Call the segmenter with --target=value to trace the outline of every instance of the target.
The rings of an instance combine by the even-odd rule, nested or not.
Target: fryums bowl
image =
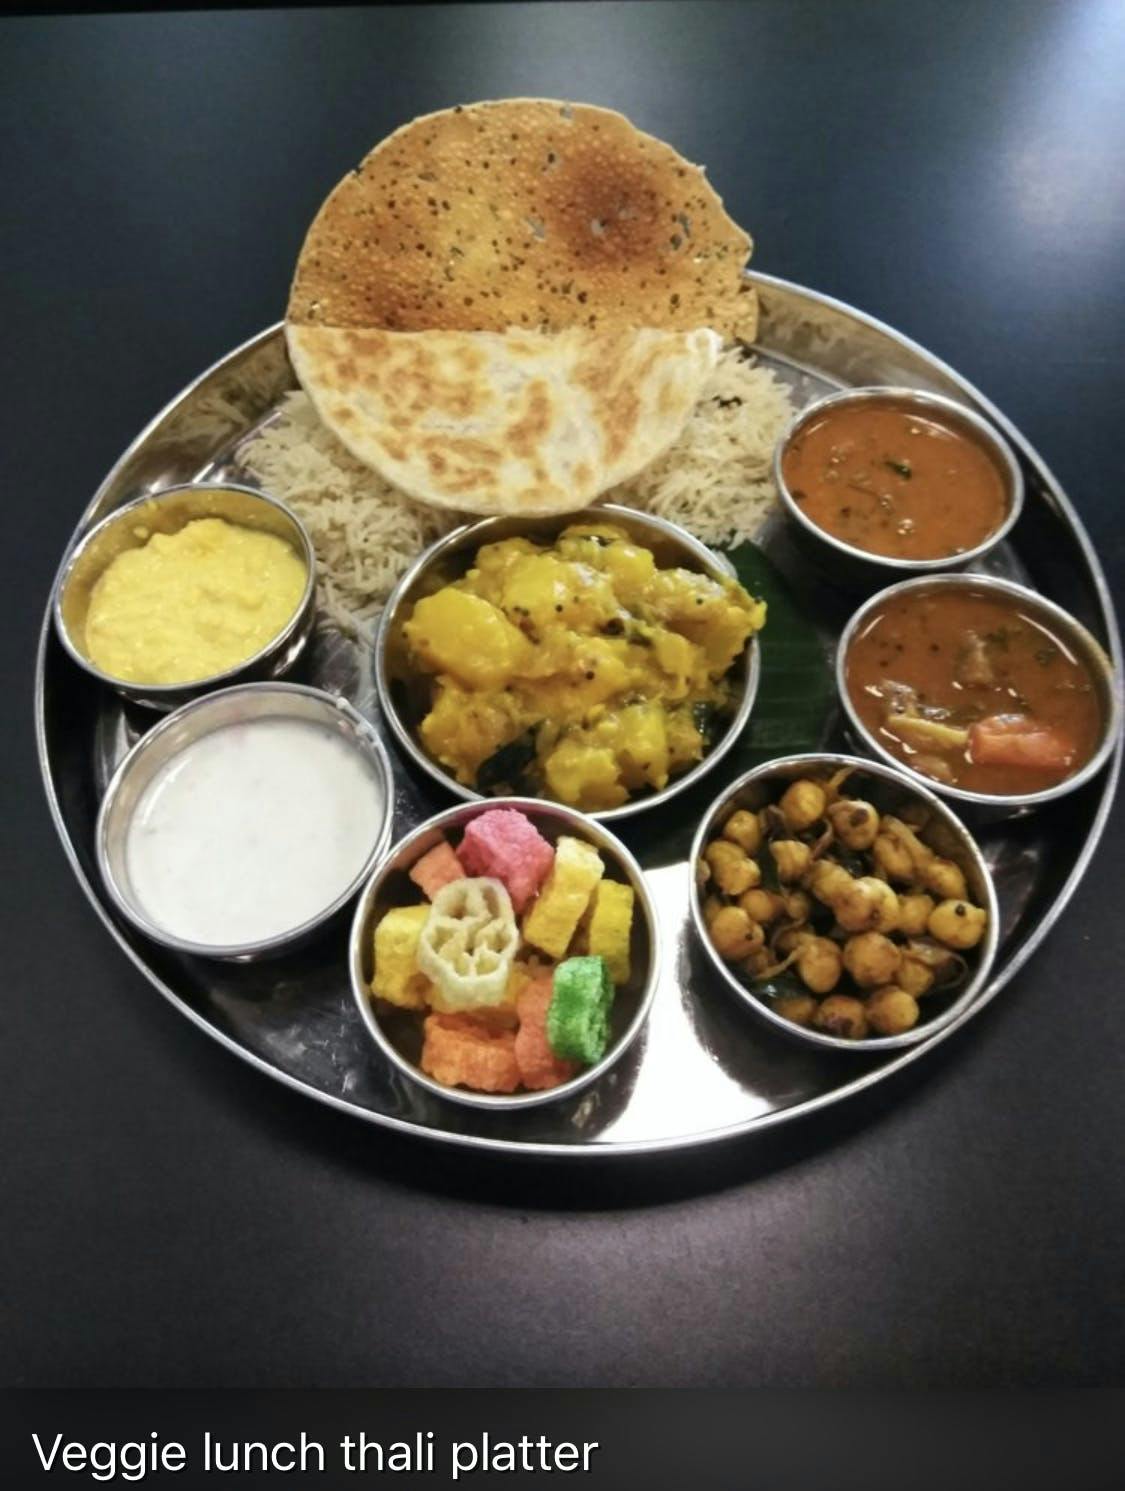
[[[1030,811],[1080,789],[1102,770],[1120,739],[1123,717],[1122,682],[1106,652],[1086,628],[1058,605],[1026,586],[992,576],[955,574],[917,577],[879,591],[855,611],[842,632],[836,651],[836,685],[848,735],[859,748],[891,766],[918,785],[962,806],[977,819],[993,820]],[[901,599],[955,593],[959,590],[978,593],[983,597],[1013,604],[1057,638],[1083,666],[1096,692],[1101,714],[1100,734],[1092,753],[1066,778],[1041,790],[994,793],[971,790],[939,781],[895,755],[861,717],[849,690],[848,667],[850,650],[884,605]]]
[[[115,908],[141,933],[177,952],[235,962],[269,958],[306,943],[352,900],[391,841],[393,822],[394,787],[388,756],[375,730],[345,701],[329,693],[300,685],[274,682],[242,685],[204,696],[169,714],[138,740],[114,773],[101,804],[95,831],[95,854],[105,887]],[[154,914],[137,884],[136,867],[130,863],[131,828],[149,787],[183,754],[235,727],[244,729],[240,747],[245,754],[247,727],[272,726],[275,721],[317,726],[331,745],[337,770],[333,773],[318,771],[318,777],[344,782],[341,753],[346,751],[352,776],[371,788],[370,832],[351,848],[359,864],[306,915],[271,933],[236,939],[204,939],[174,931]],[[207,796],[233,776],[213,769],[197,784],[191,811],[206,833]],[[352,823],[352,839],[358,835],[360,804],[352,798],[340,803],[325,831],[340,821]],[[299,843],[282,848],[289,879],[312,859],[312,845],[306,843],[304,860]],[[265,811],[278,820],[288,805],[284,780],[265,791]],[[244,879],[248,895],[259,898],[271,895],[269,865]],[[252,823],[238,841],[256,835]],[[157,861],[171,863],[175,856],[164,852]]]
[[[407,1078],[440,1098],[475,1108],[504,1111],[535,1107],[568,1099],[599,1080],[622,1057],[640,1033],[650,1009],[659,978],[660,938],[655,909],[638,863],[614,834],[593,819],[564,806],[540,800],[508,797],[457,805],[427,820],[396,845],[374,871],[356,906],[348,948],[352,993],[366,1029],[385,1058]],[[607,876],[629,885],[636,895],[632,922],[629,982],[617,989],[610,1017],[610,1043],[601,1059],[563,1083],[550,1089],[509,1094],[486,1093],[441,1084],[422,1071],[420,1065],[422,1011],[401,1009],[374,998],[371,987],[374,970],[374,928],[390,909],[419,901],[419,890],[408,878],[409,869],[451,831],[461,830],[477,816],[496,809],[518,809],[552,845],[562,833],[590,843],[605,860]]]
[[[76,540],[64,558],[55,586],[52,607],[56,632],[69,655],[85,671],[134,702],[165,712],[210,691],[236,683],[281,677],[293,667],[309,639],[315,620],[316,559],[305,525],[285,505],[261,491],[228,482],[199,482],[174,486],[140,497],[114,510]],[[305,569],[305,583],[295,610],[268,641],[238,663],[213,674],[167,685],[123,680],[104,670],[91,660],[85,642],[85,628],[93,588],[108,566],[124,551],[142,548],[155,533],[170,535],[180,532],[188,523],[201,518],[221,518],[233,525],[279,537],[292,548]]]
[[[986,987],[999,945],[999,909],[991,874],[976,841],[952,810],[928,789],[917,785],[899,769],[845,755],[821,753],[792,756],[764,764],[743,775],[719,796],[704,815],[691,850],[690,912],[696,937],[719,977],[754,1015],[792,1039],[812,1046],[860,1053],[896,1050],[921,1042],[958,1020]],[[849,1039],[797,1024],[774,1011],[767,995],[756,993],[750,977],[743,978],[718,953],[707,926],[697,868],[707,845],[716,838],[729,818],[740,808],[755,813],[776,800],[790,783],[807,778],[826,779],[845,769],[850,772],[843,785],[843,795],[868,801],[881,813],[922,811],[927,821],[918,834],[926,846],[962,869],[972,903],[986,911],[987,924],[980,942],[967,954],[968,977],[950,996],[933,990],[920,997],[921,1017],[913,1028],[894,1035]]]
[[[908,575],[961,569],[986,555],[1009,534],[1020,516],[1024,499],[1024,479],[1018,462],[1008,443],[987,419],[953,398],[905,387],[872,386],[849,388],[820,398],[798,412],[782,435],[774,451],[773,475],[783,508],[795,527],[805,551],[841,583],[865,586]],[[881,405],[940,425],[984,455],[999,478],[1003,494],[1002,511],[984,535],[961,551],[933,557],[902,557],[870,550],[832,533],[811,518],[785,477],[786,455],[817,422],[837,412],[866,411]],[[887,483],[892,486],[896,473],[906,477],[901,490],[909,492],[910,464],[884,460],[879,465],[890,467]],[[841,483],[840,507],[846,509],[846,483]]]
[[[463,784],[427,753],[418,737],[418,728],[429,707],[429,680],[409,667],[399,637],[417,602],[465,574],[482,545],[516,537],[549,542],[568,526],[585,523],[609,523],[624,529],[634,541],[652,551],[660,568],[680,567],[726,582],[734,576],[729,563],[677,526],[654,516],[608,503],[568,515],[545,518],[493,517],[458,528],[429,548],[405,574],[390,597],[380,622],[375,649],[375,678],[381,708],[402,748],[410,759],[457,797],[471,801],[493,801]],[[760,669],[759,645],[754,633],[728,675],[734,684],[735,705],[721,733],[699,763],[658,790],[638,793],[620,806],[588,812],[588,817],[608,822],[659,807],[698,782],[735,744],[748,722],[757,692]]]

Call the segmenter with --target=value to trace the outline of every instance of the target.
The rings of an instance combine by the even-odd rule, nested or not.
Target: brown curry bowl
[[[839,638],[836,655],[836,684],[848,736],[859,749],[897,769],[919,785],[960,806],[977,821],[990,821],[1024,814],[1080,789],[1102,770],[1120,738],[1123,717],[1122,682],[1107,654],[1090,632],[1065,610],[1028,587],[1007,580],[973,573],[919,577],[886,588],[868,599],[852,616]],[[917,770],[887,748],[859,715],[848,688],[847,669],[849,649],[874,612],[889,600],[905,595],[926,594],[945,587],[965,587],[1013,599],[1062,639],[1085,665],[1098,691],[1102,722],[1098,745],[1088,760],[1069,777],[1041,791],[1006,794],[981,793],[941,782]]]
[[[785,513],[792,523],[803,551],[837,583],[853,588],[867,588],[901,576],[961,570],[984,556],[1007,537],[1021,514],[1024,498],[1024,477],[1012,449],[989,421],[965,405],[941,395],[899,386],[873,386],[847,389],[821,398],[799,412],[783,433],[774,451],[773,476]],[[992,458],[1004,482],[1007,509],[1001,523],[978,544],[960,553],[929,559],[908,559],[876,554],[833,536],[809,517],[788,486],[783,469],[785,454],[795,439],[814,421],[831,408],[889,401],[915,411],[921,417],[934,418],[966,435]]]

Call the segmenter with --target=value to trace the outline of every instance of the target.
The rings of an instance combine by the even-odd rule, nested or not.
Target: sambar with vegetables
[[[848,646],[844,665],[846,693],[860,720],[885,749],[907,765],[944,785],[991,796],[1023,796],[1051,788],[1077,773],[1099,750],[1104,724],[1101,694],[1085,661],[1029,602],[966,580],[962,583],[904,590],[875,605]]]

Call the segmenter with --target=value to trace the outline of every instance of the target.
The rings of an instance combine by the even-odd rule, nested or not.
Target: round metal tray
[[[917,1060],[992,1000],[1042,942],[1083,876],[1104,827],[1120,767],[1121,743],[1106,771],[1087,787],[1035,815],[982,829],[978,837],[994,875],[1001,906],[1001,951],[996,976],[954,1026],[897,1056],[805,1051],[754,1021],[711,974],[688,926],[686,851],[704,807],[748,762],[737,750],[667,811],[630,820],[621,833],[644,865],[666,935],[662,978],[648,1026],[625,1061],[574,1101],[507,1115],[478,1112],[435,1097],[391,1068],[371,1042],[348,991],[347,922],[338,922],[311,947],[279,961],[239,967],[173,955],[147,942],[113,914],[93,863],[94,826],[100,795],[117,759],[154,717],[101,688],[65,657],[47,614],[40,642],[35,706],[41,767],[51,810],[75,875],[113,936],[159,992],[198,1026],[252,1065],[299,1091],[369,1122],[431,1139],[510,1152],[590,1157],[684,1148],[759,1130],[843,1100]],[[755,275],[763,313],[756,353],[790,386],[799,405],[834,387],[871,383],[910,385],[950,395],[981,411],[1001,428],[1018,452],[1029,491],[1026,509],[1011,540],[987,558],[981,569],[1030,582],[1075,614],[1105,645],[1121,678],[1121,649],[1110,596],[1094,551],[1072,507],[1034,450],[972,386],[913,342],[845,305],[771,277]],[[175,399],[141,434],[109,474],[82,518],[81,528],[141,493],[188,479],[241,476],[239,447],[295,385],[279,325],[226,356]],[[395,767],[395,838],[449,803],[439,787],[405,764],[375,706],[371,652],[329,630],[318,634],[298,677],[346,695],[382,731]],[[823,634],[826,656],[853,603],[811,574],[778,516],[760,542]],[[820,742],[757,739],[752,719],[747,744],[757,758],[839,741],[839,724],[826,719]]]

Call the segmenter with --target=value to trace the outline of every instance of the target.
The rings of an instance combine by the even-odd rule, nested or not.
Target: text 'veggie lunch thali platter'
[[[752,244],[698,168],[611,110],[520,98],[461,107],[415,120],[380,143],[329,195],[306,233],[284,320],[225,357],[176,398],[130,446],[87,507],[61,565],[42,635],[36,710],[44,782],[72,867],[110,930],[158,991],[203,1029],[270,1076],[373,1123],[452,1143],[579,1157],[687,1147],[762,1128],[839,1101],[916,1059],[985,1006],[1033,956],[1084,872],[1104,825],[1120,761],[1122,690],[1117,624],[1096,557],[1067,498],[1020,433],[949,367],[891,329],[825,296],[747,269]]]

